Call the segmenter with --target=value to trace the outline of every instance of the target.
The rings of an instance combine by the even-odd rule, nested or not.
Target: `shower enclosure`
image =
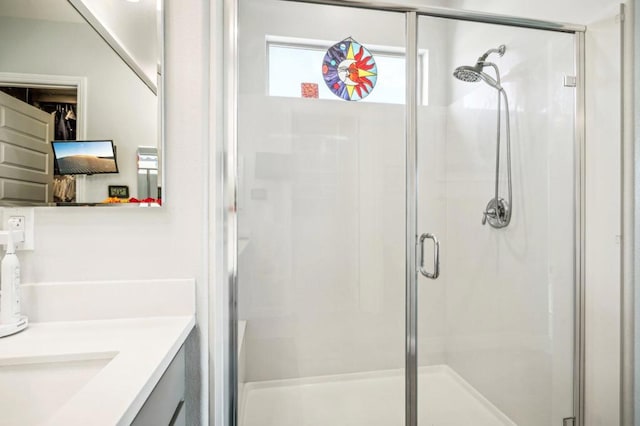
[[[229,424],[244,426],[390,426],[473,425],[572,426],[582,424],[583,112],[583,27],[443,9],[394,6],[361,1],[228,0],[227,158],[229,306],[228,355]]]

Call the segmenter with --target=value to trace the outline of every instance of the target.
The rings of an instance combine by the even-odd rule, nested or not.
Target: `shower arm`
[[[480,63],[485,62],[488,56],[493,53],[497,53],[501,58],[504,54],[506,49],[506,45],[500,45],[498,48],[494,48],[490,49],[483,54],[483,55],[479,57],[477,62]]]

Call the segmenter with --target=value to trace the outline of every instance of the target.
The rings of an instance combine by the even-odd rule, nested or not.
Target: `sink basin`
[[[36,357],[25,359],[0,360],[0,409],[2,420],[1,424],[27,426],[38,425],[47,420],[80,390],[94,377],[115,357],[117,353],[101,353],[99,354],[84,354],[75,356],[53,357]]]

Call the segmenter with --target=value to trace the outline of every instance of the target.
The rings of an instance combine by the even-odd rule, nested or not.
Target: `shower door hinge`
[[[575,424],[576,418],[574,417],[563,418],[563,425],[561,426],[575,426]]]
[[[577,85],[577,80],[576,76],[564,76],[564,80],[563,82],[565,87],[576,87]]]

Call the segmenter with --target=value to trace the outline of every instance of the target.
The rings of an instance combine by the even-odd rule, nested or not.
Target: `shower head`
[[[492,87],[498,90],[502,90],[500,84],[500,80],[498,68],[495,64],[486,61],[487,57],[492,53],[496,53],[500,56],[504,55],[506,49],[506,45],[500,45],[498,48],[490,49],[481,56],[478,59],[474,66],[462,66],[458,67],[454,70],[453,75],[456,79],[466,82],[476,82],[483,80]],[[496,72],[496,79],[495,79],[482,71],[486,66],[490,66],[494,68]]]
[[[453,73],[454,77],[461,81],[468,82],[476,82],[480,81],[482,72],[482,66],[478,67],[477,63],[476,66],[461,66],[456,68]]]
[[[494,66],[498,73],[497,67],[493,64],[484,62],[486,63],[479,63],[474,66],[462,66],[458,67],[454,70],[453,75],[456,79],[466,82],[477,82],[481,80],[485,81],[488,85],[498,90],[502,90],[502,88],[498,81],[481,70],[483,66]]]

